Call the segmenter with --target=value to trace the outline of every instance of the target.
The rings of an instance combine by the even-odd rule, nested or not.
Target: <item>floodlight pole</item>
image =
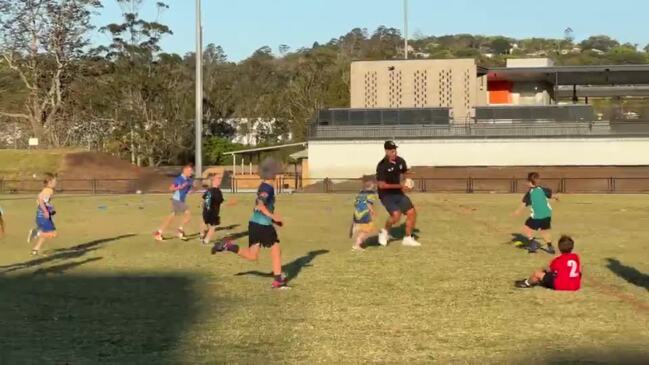
[[[202,144],[203,90],[203,61],[202,56],[203,52],[202,39],[202,23],[201,0],[196,0],[196,68],[195,73],[196,95],[195,102],[196,106],[195,117],[195,169],[197,177],[202,177],[203,168],[202,165]]]
[[[407,60],[408,58],[409,49],[408,34],[408,0],[404,0],[403,4],[404,10],[404,59]]]

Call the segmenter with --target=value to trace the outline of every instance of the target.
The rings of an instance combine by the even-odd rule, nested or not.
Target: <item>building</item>
[[[649,95],[649,65],[583,66],[555,66],[548,59],[509,60],[507,66],[487,69],[479,66],[473,59],[385,61],[356,62],[351,65],[351,109],[324,109],[316,117],[311,127],[308,149],[309,175],[313,178],[349,178],[372,172],[382,153],[382,144],[385,139],[396,139],[411,165],[426,166],[592,166],[602,165],[621,166],[649,165],[649,120],[620,121],[598,119],[590,102],[592,98],[616,98]]]

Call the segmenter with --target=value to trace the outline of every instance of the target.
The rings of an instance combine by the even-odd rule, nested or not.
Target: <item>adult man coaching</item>
[[[403,214],[406,214],[406,223],[405,236],[402,242],[403,246],[408,246],[417,247],[422,245],[412,237],[416,221],[416,211],[412,203],[403,190],[410,190],[401,181],[401,175],[408,171],[406,161],[397,155],[397,145],[392,141],[384,142],[385,156],[377,165],[377,171],[378,191],[380,200],[387,210],[390,215],[386,223],[385,227],[379,234],[379,243],[383,246],[388,245],[389,235],[389,229],[394,225],[399,223]]]

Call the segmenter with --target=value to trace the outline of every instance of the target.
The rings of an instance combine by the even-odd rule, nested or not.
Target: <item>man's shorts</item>
[[[36,219],[36,223],[37,227],[40,232],[47,233],[56,231],[56,229],[52,219],[51,218],[37,217]]]
[[[556,273],[552,272],[545,271],[545,274],[540,284],[543,287],[554,290],[555,286],[554,284],[556,277]]]
[[[391,194],[385,195],[381,198],[382,205],[383,204],[387,211],[391,214],[398,211],[405,214],[409,211],[414,208],[414,207],[409,197],[404,194]]]
[[[253,222],[249,222],[248,230],[249,240],[249,246],[259,244],[263,247],[267,248],[272,247],[275,243],[279,243],[279,239],[276,231],[273,225],[263,225]]]
[[[208,211],[203,211],[203,222],[207,225],[213,226],[217,226],[220,225],[220,216],[216,214],[212,213]]]
[[[185,213],[188,209],[186,203],[173,199],[171,199],[172,205],[172,213],[176,215],[180,215]]]
[[[531,229],[535,231],[540,230],[550,230],[551,228],[551,217],[540,219],[529,218],[525,223],[526,226]]]

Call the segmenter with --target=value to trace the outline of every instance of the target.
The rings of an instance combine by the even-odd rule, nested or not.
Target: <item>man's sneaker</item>
[[[519,280],[515,281],[515,287],[520,288],[531,288],[532,286],[528,284],[527,280]]]
[[[272,288],[275,289],[290,289],[285,278],[280,279],[282,280],[274,280],[272,283]]]
[[[546,247],[546,252],[553,255],[557,253],[556,252],[554,248],[551,244],[548,244]]]
[[[177,231],[178,238],[180,238],[182,240],[187,240],[184,230],[182,228],[178,228]]]
[[[378,237],[378,241],[380,245],[385,247],[386,246],[388,245],[389,235],[388,231],[384,229],[382,229],[379,234]]]
[[[415,240],[412,236],[408,236],[404,238],[402,242],[403,246],[414,247],[420,247],[421,245],[420,243]]]
[[[27,243],[31,243],[38,235],[38,231],[36,228],[32,228],[28,233],[27,239]]]
[[[352,251],[362,252],[365,251],[365,250],[366,249],[361,246],[353,245],[352,247]]]
[[[161,232],[159,231],[155,231],[157,232],[154,232],[153,236],[156,241],[164,241],[164,239]]]

